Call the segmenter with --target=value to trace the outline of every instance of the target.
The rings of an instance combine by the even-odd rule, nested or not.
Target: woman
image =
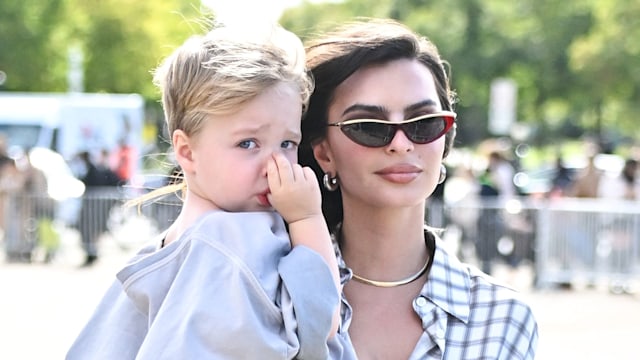
[[[312,167],[323,183],[323,210],[336,244],[345,284],[342,328],[337,337],[345,349],[354,348],[359,359],[533,359],[537,340],[537,325],[529,307],[510,289],[497,284],[484,273],[460,263],[445,247],[433,230],[424,226],[426,200],[446,174],[442,162],[449,151],[455,135],[455,115],[452,111],[453,97],[443,63],[435,46],[398,23],[387,20],[368,20],[349,24],[307,44],[307,65],[315,78],[316,86],[302,130],[304,136],[299,158],[300,164]]]

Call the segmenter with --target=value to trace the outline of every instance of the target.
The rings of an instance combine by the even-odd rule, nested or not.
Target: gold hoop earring
[[[440,173],[438,181],[438,184],[442,184],[445,180],[447,175],[447,170],[444,164],[441,164],[440,169]]]
[[[330,173],[325,173],[323,176],[323,184],[325,188],[329,191],[335,191],[339,188],[337,176],[335,177],[331,177]]]

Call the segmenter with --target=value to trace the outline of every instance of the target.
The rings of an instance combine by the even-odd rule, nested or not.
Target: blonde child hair
[[[169,136],[176,130],[183,130],[189,137],[197,134],[210,115],[225,115],[237,111],[244,105],[269,88],[281,82],[292,84],[298,88],[304,113],[314,84],[305,67],[305,49],[300,39],[293,33],[276,24],[250,29],[217,24],[205,35],[194,35],[167,57],[154,72],[154,84],[160,89],[165,120]],[[130,205],[140,205],[144,202],[163,195],[185,189],[186,184],[179,179],[172,179],[172,184],[162,187],[128,203]]]

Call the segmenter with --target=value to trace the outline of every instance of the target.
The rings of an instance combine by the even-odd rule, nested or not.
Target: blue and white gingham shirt
[[[421,318],[424,331],[413,351],[410,360],[443,359],[492,359],[505,359],[513,360],[534,358],[538,337],[537,324],[530,308],[519,296],[517,292],[503,285],[498,284],[494,279],[478,270],[462,263],[445,249],[445,244],[429,231],[424,231],[429,249],[435,249],[427,280],[419,295],[413,301],[413,310]],[[351,318],[351,309],[347,301],[343,298],[342,327],[336,339],[340,344],[342,359],[354,357],[348,331]],[[345,265],[337,248],[338,259],[344,281],[351,279],[351,272]]]

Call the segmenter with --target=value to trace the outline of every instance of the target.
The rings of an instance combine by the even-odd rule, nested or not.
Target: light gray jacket
[[[292,248],[281,216],[271,212],[231,213],[217,211],[206,214],[179,239],[160,249],[155,246],[144,247],[117,275],[117,279],[109,289],[93,315],[68,352],[67,359],[322,359],[344,356],[340,345],[334,340],[327,342],[333,312],[339,303],[339,294],[335,288],[329,268],[319,254],[303,246]]]

